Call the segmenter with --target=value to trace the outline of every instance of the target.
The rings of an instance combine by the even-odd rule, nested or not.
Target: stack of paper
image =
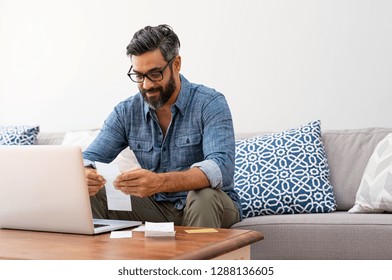
[[[145,225],[145,236],[148,237],[160,237],[175,236],[174,225],[174,223],[172,222],[157,223],[151,222],[146,222]]]

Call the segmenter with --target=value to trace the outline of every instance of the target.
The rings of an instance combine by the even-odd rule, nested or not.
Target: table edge
[[[249,230],[238,236],[233,237],[218,243],[215,243],[208,246],[200,249],[194,252],[188,252],[177,256],[171,259],[186,260],[203,260],[212,259],[227,253],[246,246],[256,242],[265,239],[261,232]]]

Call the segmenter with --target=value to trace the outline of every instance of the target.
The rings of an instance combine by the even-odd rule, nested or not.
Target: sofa
[[[231,228],[261,231],[265,239],[251,245],[251,259],[301,259],[312,260],[343,259],[347,260],[358,259],[392,259],[392,242],[388,241],[392,234],[392,215],[383,210],[354,213],[348,211],[354,207],[358,198],[358,191],[363,179],[364,173],[369,161],[378,145],[388,134],[392,132],[392,128],[366,128],[362,129],[326,130],[321,132],[320,139],[327,159],[328,179],[333,191],[334,207],[325,211],[307,212],[287,214],[274,214],[256,215],[252,217],[245,217],[241,222],[234,224]],[[65,132],[57,133],[39,132],[37,144],[61,144],[66,136]],[[237,141],[250,138],[273,134],[273,132],[237,133]]]
[[[269,215],[247,218],[231,227],[239,229],[249,229],[262,232],[264,236],[263,240],[251,246],[251,259],[289,259],[324,260],[331,259],[336,260],[343,259],[347,260],[360,259],[392,259],[392,242],[388,241],[392,234],[392,215],[386,212],[378,213],[351,213],[347,212],[355,205],[357,193],[367,164],[378,143],[391,132],[392,128],[364,128],[366,129],[328,130],[322,133],[322,140],[327,158],[330,172],[330,180],[336,200],[336,210],[328,213],[308,213],[288,215]],[[245,137],[252,137],[256,134],[249,134]]]

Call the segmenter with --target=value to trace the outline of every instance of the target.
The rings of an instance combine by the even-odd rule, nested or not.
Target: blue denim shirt
[[[100,133],[83,154],[85,165],[93,164],[94,160],[106,163],[111,162],[128,145],[133,152],[142,168],[159,173],[163,172],[187,170],[192,167],[199,167],[206,175],[212,188],[221,189],[226,192],[235,203],[241,213],[240,203],[238,195],[233,188],[235,145],[233,125],[230,110],[224,96],[213,89],[200,85],[191,83],[181,75],[181,89],[175,104],[171,106],[172,120],[164,137],[159,125],[156,112],[145,103],[140,92],[118,104],[106,120]],[[177,192],[175,193],[158,193],[153,196],[156,201],[168,201],[175,203],[176,209],[184,209],[187,192]]]

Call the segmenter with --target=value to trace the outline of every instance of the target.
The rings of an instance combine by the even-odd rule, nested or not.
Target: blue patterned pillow
[[[24,126],[20,125],[22,126],[0,126],[0,145],[31,145],[36,144],[37,138],[37,136],[39,132],[39,126]]]
[[[325,212],[330,212],[336,209],[335,199],[329,179],[329,169],[326,156],[321,138],[321,122],[317,120],[301,127],[278,133],[270,134],[236,141],[235,173],[234,178],[235,188],[240,197],[244,217],[249,217],[273,214],[316,213]]]

